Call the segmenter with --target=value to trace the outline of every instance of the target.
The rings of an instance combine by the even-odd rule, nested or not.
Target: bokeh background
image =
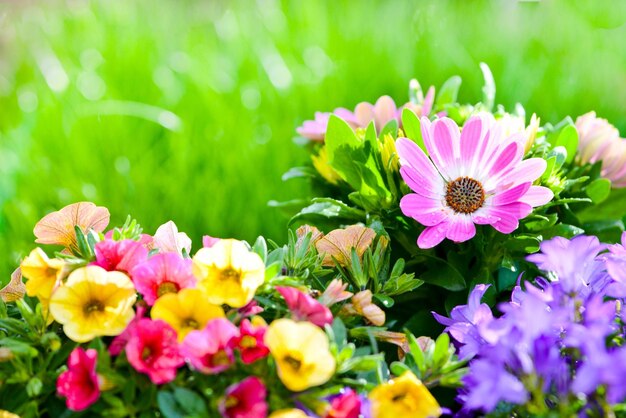
[[[0,277],[2,282],[33,245],[32,227],[44,214],[76,201],[89,200],[110,208],[114,225],[132,213],[150,234],[164,221],[172,219],[198,243],[202,234],[253,239],[260,234],[284,243],[287,217],[267,202],[307,197],[309,187],[300,180],[282,183],[281,176],[289,167],[306,163],[308,153],[293,142],[294,128],[317,111],[374,100],[385,93],[404,103],[410,77],[437,86],[454,73],[463,77],[461,102],[478,102],[482,81],[478,62],[489,63],[498,86],[496,101],[511,111],[517,102],[549,123],[595,109],[626,134],[626,51],[625,2],[557,1],[309,1],[70,0],[66,1],[0,1]]]

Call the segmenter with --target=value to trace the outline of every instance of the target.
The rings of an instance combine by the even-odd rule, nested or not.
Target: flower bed
[[[89,202],[75,203],[44,217],[35,227],[36,242],[44,246],[33,249],[0,292],[0,416],[73,416],[254,417],[382,418],[492,415],[497,416],[611,416],[623,411],[626,391],[622,378],[626,356],[621,309],[626,292],[626,237],[618,188],[626,186],[626,143],[608,122],[590,114],[552,126],[533,115],[527,127],[521,106],[512,114],[494,106],[495,88],[488,67],[481,65],[486,80],[481,103],[466,106],[455,102],[461,79],[453,76],[437,93],[432,86],[425,96],[416,80],[410,83],[410,101],[399,108],[390,97],[317,115],[297,129],[311,153],[311,165],[290,170],[283,178],[312,181],[316,198],[274,204],[293,214],[285,246],[260,237],[253,243],[205,236],[200,249],[170,220],[148,236],[130,216],[124,225],[108,229],[110,211]]]

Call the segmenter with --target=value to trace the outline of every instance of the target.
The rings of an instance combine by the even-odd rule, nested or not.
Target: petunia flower
[[[347,291],[348,284],[341,281],[341,279],[333,279],[327,286],[323,293],[319,298],[318,301],[323,304],[329,307],[337,303],[348,299],[354,295],[351,292]]]
[[[447,238],[455,242],[463,242],[473,238],[476,232],[475,224],[492,226],[501,233],[508,234],[518,228],[519,220],[530,214],[533,208],[548,203],[554,195],[548,188],[531,184],[545,171],[546,161],[540,158],[533,158],[523,161],[523,147],[518,136],[503,138],[500,130],[491,116],[474,116],[467,121],[461,134],[454,120],[444,117],[431,123],[426,117],[421,120],[422,134],[429,157],[411,140],[401,137],[396,144],[401,164],[400,174],[413,192],[403,197],[399,205],[403,213],[427,227],[419,236],[417,243],[420,248],[432,248]]]
[[[380,326],[384,325],[386,318],[385,312],[382,309],[372,302],[373,294],[369,289],[367,290],[361,291],[354,295],[351,300],[351,303],[344,305],[342,309],[348,314],[361,316],[365,318],[371,323],[376,326]]]
[[[327,336],[320,328],[309,322],[296,322],[290,319],[282,318],[271,322],[265,335],[265,341],[276,363],[279,378],[288,389],[297,392],[326,383],[334,374],[336,365],[335,359],[329,350],[329,344]]]
[[[106,239],[97,243],[94,248],[96,259],[91,265],[99,266],[108,271],[120,271],[126,273],[132,278],[132,270],[138,265],[144,262],[148,259],[148,250],[141,242],[132,240],[125,240],[115,241],[111,239]]]
[[[361,398],[352,388],[344,388],[341,393],[335,396],[331,397],[328,408],[324,411],[323,418],[358,418],[361,416],[362,404],[363,403]]]
[[[257,376],[250,376],[238,383],[229,386],[226,390],[224,396],[220,401],[218,405],[218,409],[222,417],[227,418],[266,418],[268,411],[268,405],[266,400],[267,390],[262,381]]]
[[[19,267],[11,274],[11,278],[8,284],[1,289],[0,290],[0,299],[4,302],[13,302],[23,298],[26,292],[26,288],[22,280],[22,275]]]
[[[110,216],[108,209],[104,207],[99,207],[90,202],[79,202],[67,206],[58,211],[50,213],[42,218],[36,225],[34,229],[34,233],[37,238],[35,242],[42,244],[46,244],[61,245],[72,250],[78,250],[75,228],[77,225],[85,234],[90,230],[97,232],[101,232],[105,229],[109,222]]]
[[[152,319],[162,319],[175,329],[178,335],[179,341],[182,341],[189,332],[202,329],[212,319],[224,317],[225,315],[221,306],[210,303],[206,295],[201,291],[197,289],[186,288],[177,293],[167,293],[157,299],[152,308],[151,313]]]
[[[193,273],[198,279],[197,287],[205,292],[210,302],[218,305],[225,304],[237,308],[243,307],[251,301],[257,289],[265,281],[265,266],[260,256],[249,249],[244,242],[232,239],[222,239],[211,247],[200,249],[193,258]]]
[[[310,416],[302,410],[294,408],[288,409],[283,409],[275,411],[270,414],[268,418],[310,418]]]
[[[217,374],[229,368],[234,362],[233,346],[234,340],[239,334],[238,328],[226,319],[222,318],[210,320],[202,330],[191,331],[184,340],[181,347],[181,352],[193,369],[205,374]]]
[[[26,292],[29,296],[38,298],[46,307],[51,296],[53,289],[60,283],[61,277],[64,273],[65,262],[60,259],[49,259],[45,252],[40,248],[35,248],[20,264],[21,274],[27,279],[25,284],[26,288]]]
[[[179,351],[176,331],[164,321],[144,318],[139,320],[131,329],[128,342],[125,347],[126,357],[133,368],[139,372],[147,374],[154,384],[163,384],[172,381],[175,377],[178,368],[184,364],[184,360]]]
[[[332,323],[333,317],[328,307],[322,304],[310,296],[292,287],[277,286],[276,290],[282,295],[286,302],[289,309],[296,320],[304,321],[308,321],[322,328],[327,324]]]
[[[372,414],[373,418],[397,418],[402,417],[425,418],[434,418],[439,417],[442,413],[440,406],[424,384],[411,372],[407,371],[399,377],[382,384],[373,389],[369,394],[369,398],[372,404]]]
[[[185,259],[178,253],[169,252],[156,254],[144,262],[135,266],[132,271],[132,275],[137,291],[141,294],[148,305],[153,305],[156,299],[161,296],[168,293],[176,293],[182,289],[187,288],[194,287],[196,283],[196,279],[192,272],[192,263],[191,259]]]
[[[130,278],[121,272],[109,272],[97,266],[87,266],[73,271],[68,277],[64,285],[59,287],[52,293],[49,309],[52,316],[56,321],[62,324],[65,334],[75,342],[86,342],[98,336],[115,336],[122,333],[134,316],[133,305],[136,299],[136,293]]]
[[[178,254],[182,254],[184,250],[188,255],[191,250],[192,242],[186,233],[177,231],[179,230],[173,221],[169,221],[158,227],[153,237],[153,246],[162,253],[173,252]]]
[[[114,337],[111,343],[108,348],[108,351],[111,356],[116,356],[120,354],[125,348],[129,340],[134,327],[138,322],[146,316],[147,306],[139,301],[136,305],[136,314],[135,316],[122,333]]]
[[[352,249],[355,249],[359,258],[361,258],[376,236],[375,231],[370,228],[359,225],[352,225],[344,229],[336,229],[319,239],[315,244],[319,254],[323,255],[323,260],[322,265],[331,267],[336,265],[333,257],[341,266],[350,266],[352,263],[351,259]]]
[[[239,330],[239,335],[233,342],[234,347],[238,348],[243,364],[251,364],[262,358],[266,357],[269,353],[269,350],[265,344],[264,337],[267,329],[267,325],[254,325],[249,319],[245,319],[240,323]]]
[[[213,237],[208,235],[204,235],[202,239],[203,247],[208,248],[210,248],[221,240],[220,238]]]
[[[98,400],[100,393],[100,386],[98,376],[96,372],[97,352],[95,349],[89,349],[85,351],[82,347],[76,347],[71,353],[68,359],[68,369],[59,375],[56,386],[58,394],[66,398],[66,404],[67,408],[73,411],[81,411],[86,409]]]

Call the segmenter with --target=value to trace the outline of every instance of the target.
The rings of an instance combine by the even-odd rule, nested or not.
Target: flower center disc
[[[175,283],[167,281],[164,282],[158,285],[157,290],[157,297],[160,297],[168,293],[177,293],[178,289],[178,287]]]
[[[104,304],[101,302],[97,300],[93,300],[84,305],[84,306],[83,310],[86,315],[88,315],[95,312],[100,312],[104,311]]]
[[[481,183],[478,181],[469,177],[460,177],[447,184],[447,190],[445,198],[448,206],[458,213],[470,214],[482,207],[485,199],[485,194]]]

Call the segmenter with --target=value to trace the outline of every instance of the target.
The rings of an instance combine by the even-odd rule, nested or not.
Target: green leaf
[[[265,280],[266,282],[273,278],[277,276],[281,269],[282,265],[282,261],[277,261],[273,263],[266,267],[265,272]]]
[[[309,206],[304,208],[289,221],[289,225],[299,221],[313,224],[324,223],[331,220],[335,223],[344,221],[353,222],[358,221],[362,222],[365,221],[365,213],[361,210],[351,207],[340,201],[329,198],[314,198]]]
[[[398,132],[398,123],[396,119],[391,119],[382,129],[380,134],[379,137],[382,138],[387,134],[390,134],[394,139],[397,138]]]
[[[611,180],[603,178],[598,178],[590,183],[585,189],[585,192],[589,198],[594,202],[592,203],[598,204],[602,202],[608,198],[610,194],[611,190]]]
[[[576,154],[579,140],[578,136],[578,132],[574,125],[567,125],[562,129],[557,138],[554,145],[565,147],[567,154],[566,162],[572,162]]]
[[[492,72],[487,64],[480,62],[480,68],[483,74],[484,84],[482,90],[483,95],[482,104],[486,107],[488,111],[492,111],[495,99],[496,89],[495,83]]]
[[[158,391],[157,398],[157,403],[160,411],[165,418],[181,418],[185,417],[186,413],[177,402],[176,399],[172,393],[167,391]]]
[[[394,362],[390,364],[390,371],[396,376],[400,376],[404,374],[405,372],[410,371],[412,371],[410,367],[404,363],[397,361]]]
[[[183,410],[188,414],[191,414],[195,416],[208,416],[208,413],[205,401],[201,396],[189,389],[180,387],[174,387],[174,397]]]
[[[425,372],[427,367],[426,363],[426,359],[424,354],[418,342],[416,337],[411,333],[407,333],[408,340],[409,342],[409,346],[410,352],[422,376]]]
[[[437,110],[441,110],[448,104],[454,103],[457,101],[457,97],[458,93],[462,80],[459,76],[452,76],[444,83],[438,93],[434,108]]]
[[[345,326],[343,322],[340,318],[335,318],[332,323],[331,327],[335,342],[340,350],[347,344],[347,331]]]
[[[354,357],[344,362],[340,367],[338,371],[339,373],[354,372],[366,372],[371,371],[376,369],[380,363],[384,361],[384,356],[382,353],[376,354],[366,355]]]
[[[420,279],[427,283],[441,287],[451,291],[458,291],[466,288],[466,284],[465,279],[461,273],[448,262],[439,258],[430,256],[422,255],[428,259],[428,264],[429,270],[421,275],[419,278]]]
[[[317,175],[315,169],[311,167],[292,167],[285,173],[281,177],[283,181],[285,181],[296,178],[315,178]]]
[[[373,298],[377,300],[386,308],[390,308],[395,304],[394,300],[390,297],[384,294],[377,293],[373,295]]]
[[[543,239],[546,240],[554,237],[555,236],[561,236],[569,239],[577,235],[585,233],[585,231],[577,226],[565,224],[560,224],[553,227],[546,231],[543,235]]]
[[[266,262],[268,249],[267,248],[267,244],[263,236],[259,236],[252,247],[252,251],[260,256],[264,263]]]
[[[349,125],[343,120],[335,115],[331,115],[329,121],[325,141],[329,164],[333,167],[342,178],[356,190],[361,190],[361,177],[354,163],[357,161],[365,162],[367,158],[362,151],[363,143],[357,137],[355,133]]]
[[[451,355],[450,350],[450,339],[448,333],[441,333],[435,342],[435,346],[433,354],[433,362],[435,367],[439,368],[446,364],[449,359]]]
[[[425,153],[427,152],[424,143],[421,131],[421,124],[419,119],[415,113],[411,110],[405,107],[402,112],[402,124],[405,135],[419,146]]]

